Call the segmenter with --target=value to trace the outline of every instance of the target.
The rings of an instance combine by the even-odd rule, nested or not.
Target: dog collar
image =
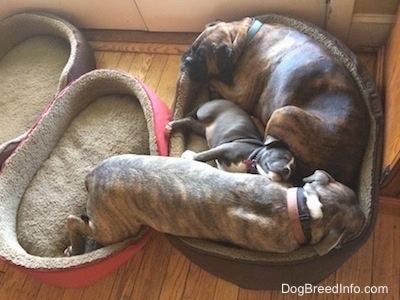
[[[249,29],[247,34],[246,43],[247,44],[252,40],[263,24],[263,23],[253,18],[252,23],[252,24]]]
[[[306,199],[304,195],[303,188],[295,188],[289,188],[287,192],[287,204],[290,224],[295,238],[299,245],[310,243],[311,239],[310,215],[306,204]]]

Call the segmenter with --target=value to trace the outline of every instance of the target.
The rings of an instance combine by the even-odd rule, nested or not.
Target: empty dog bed
[[[49,105],[10,158],[6,160],[1,174],[0,193],[0,257],[45,282],[66,287],[82,286],[95,281],[118,266],[137,252],[144,244],[150,233],[145,231],[140,235],[124,242],[102,248],[88,241],[86,254],[73,257],[64,257],[63,251],[69,244],[66,222],[66,217],[71,213],[80,215],[85,211],[87,198],[84,183],[85,176],[97,164],[109,156],[127,153],[161,155],[167,155],[168,149],[164,133],[165,125],[169,119],[170,111],[156,95],[137,79],[127,74],[111,70],[95,70],[84,75],[70,85]]]
[[[281,289],[282,282],[292,285],[300,285],[319,282],[340,267],[368,238],[374,227],[377,211],[381,145],[383,125],[380,99],[372,79],[353,54],[341,43],[324,31],[314,26],[295,19],[277,15],[265,15],[255,18],[262,22],[271,24],[276,23],[292,27],[308,35],[323,46],[340,62],[345,66],[356,83],[367,108],[371,124],[368,143],[355,190],[367,220],[363,228],[355,238],[341,248],[332,250],[327,255],[319,256],[311,246],[303,246],[288,254],[267,253],[241,249],[224,244],[200,239],[167,236],[174,246],[195,263],[209,272],[244,288],[259,289]],[[193,110],[201,103],[211,99],[207,84],[202,84],[191,79],[187,73],[182,72],[177,85],[177,92],[175,101],[173,119],[180,119]],[[193,134],[176,133],[170,137],[170,155],[179,157],[184,150],[189,149],[199,151],[207,148],[205,140]]]
[[[95,61],[92,51],[82,35],[74,26],[62,19],[52,15],[37,13],[21,13],[0,21],[0,107],[0,165],[12,151],[22,136],[32,125],[41,112],[59,90],[63,88],[70,82],[86,72],[95,68]]]

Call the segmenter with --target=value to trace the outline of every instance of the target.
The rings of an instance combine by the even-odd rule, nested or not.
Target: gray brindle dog
[[[281,141],[271,136],[267,136],[264,142],[262,142],[261,136],[256,126],[249,115],[236,104],[228,100],[219,99],[206,102],[199,107],[197,111],[191,113],[186,117],[182,119],[169,122],[166,129],[170,133],[179,130],[190,130],[206,138],[208,145],[210,149],[197,153],[187,149],[182,155],[182,157],[205,162],[215,160],[219,169],[231,172],[256,173],[267,176],[274,181],[288,181],[295,168],[294,157]]]
[[[86,215],[81,216],[69,215],[67,222],[71,244],[65,251],[65,255],[76,255],[84,252],[84,236],[89,236],[102,245],[106,246],[136,236],[143,226],[149,226],[158,231],[180,236],[201,238],[228,243],[244,248],[262,251],[284,253],[292,251],[300,247],[290,215],[288,194],[294,189],[283,183],[272,182],[266,176],[225,172],[203,163],[180,158],[126,154],[108,158],[87,175],[85,184],[89,194]],[[303,188],[296,190],[299,197],[295,206],[309,214],[308,226],[310,237],[309,242],[320,256],[354,237],[362,228],[364,221],[364,215],[352,190],[335,180],[324,171],[317,171],[312,175],[304,179],[305,184]]]

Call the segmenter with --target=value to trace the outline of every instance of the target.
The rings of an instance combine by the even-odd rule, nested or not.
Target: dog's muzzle
[[[311,242],[312,234],[311,236],[310,215],[306,203],[306,198],[304,194],[303,188],[292,187],[288,189],[287,194],[287,204],[289,219],[293,234],[298,244],[301,245],[307,244]]]

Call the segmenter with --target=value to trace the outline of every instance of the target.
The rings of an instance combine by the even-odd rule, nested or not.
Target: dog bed
[[[277,23],[290,26],[310,36],[324,47],[339,61],[347,68],[356,83],[368,109],[371,122],[370,137],[363,161],[357,184],[356,193],[361,204],[367,220],[364,227],[356,238],[339,249],[334,249],[326,255],[320,256],[309,246],[304,246],[288,254],[266,253],[241,249],[215,242],[199,239],[167,236],[171,243],[186,256],[195,263],[207,271],[239,286],[252,289],[281,289],[282,283],[299,286],[308,283],[317,283],[339,268],[368,238],[373,230],[377,213],[381,144],[383,125],[382,109],[380,99],[372,79],[364,67],[358,62],[356,57],[344,45],[324,31],[313,25],[291,18],[273,14],[255,17],[263,23]],[[191,80],[187,74],[182,72],[177,85],[177,92],[175,100],[173,118],[180,119],[202,102],[210,100],[207,86]],[[186,149],[197,151],[203,150],[207,148],[205,140],[193,134],[187,136],[182,133],[176,133],[170,137],[170,156],[178,156]]]
[[[53,98],[56,93],[70,82],[86,72],[95,68],[95,61],[93,53],[83,36],[74,26],[57,16],[39,13],[21,13],[5,19],[0,22],[0,107],[0,165],[12,151],[45,107]]]
[[[94,70],[82,76],[61,92],[42,114],[12,155],[5,162],[1,173],[0,190],[0,257],[11,264],[21,268],[31,275],[48,283],[65,287],[74,287],[86,285],[97,280],[123,263],[138,251],[145,243],[151,233],[144,230],[142,234],[129,240],[111,246],[101,247],[90,241],[87,242],[87,254],[71,257],[64,257],[63,251],[69,244],[65,218],[70,214],[82,214],[85,210],[87,195],[84,185],[85,176],[94,166],[109,156],[126,153],[158,155],[168,155],[168,149],[164,131],[170,116],[170,111],[156,95],[139,80],[127,74],[112,70]]]

